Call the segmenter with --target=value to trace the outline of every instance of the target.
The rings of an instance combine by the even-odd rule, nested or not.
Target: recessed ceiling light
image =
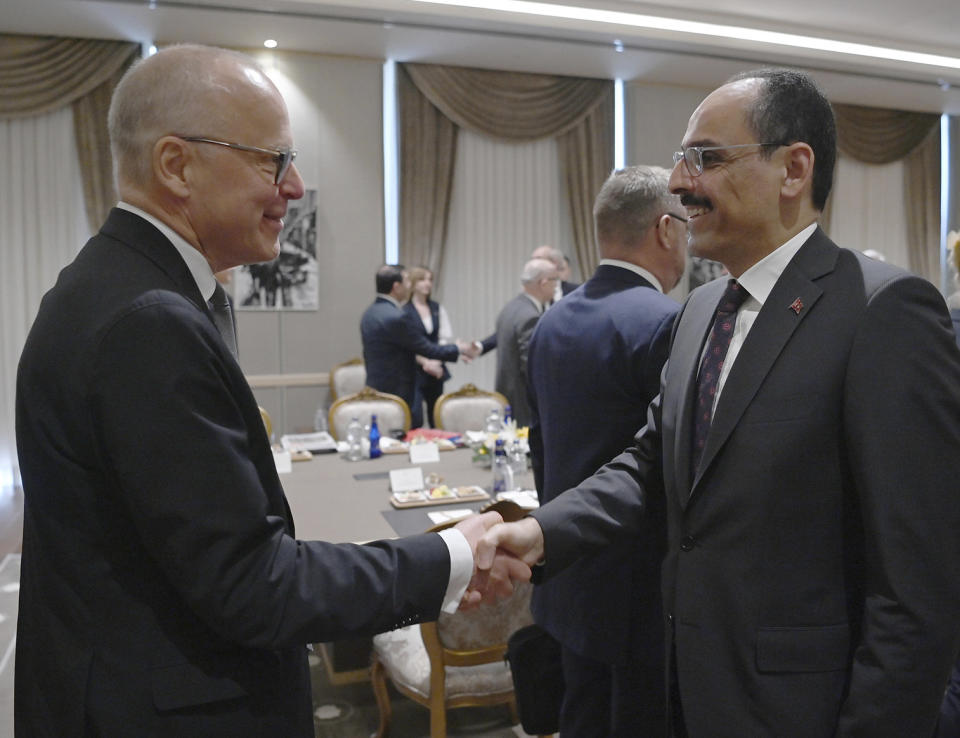
[[[274,39],[268,39],[263,42],[263,44],[266,48],[271,49],[278,47],[278,42]]]

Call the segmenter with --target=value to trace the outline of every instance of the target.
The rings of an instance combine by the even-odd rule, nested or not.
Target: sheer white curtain
[[[84,212],[82,185],[73,130],[72,109],[68,106],[54,113],[12,120],[0,120],[0,232],[0,268],[4,286],[0,294],[0,312],[2,316],[2,340],[0,344],[0,489],[7,489],[17,479],[14,425],[14,405],[16,369],[23,344],[43,294],[52,286],[60,269],[69,262],[90,235]]]
[[[447,309],[456,336],[465,339],[483,338],[493,332],[496,317],[503,305],[520,291],[520,274],[533,249],[542,244],[554,245],[569,256],[572,252],[572,236],[555,139],[546,139],[529,143],[509,143],[461,130],[459,135],[446,249],[442,272],[437,278],[436,296]],[[449,365],[452,377],[444,389],[452,391],[469,381],[484,389],[493,389],[496,364],[496,351],[467,364]]]
[[[873,249],[883,254],[888,262],[909,270],[903,164],[899,161],[884,165],[867,164],[841,155],[838,162],[833,195],[833,208],[829,235],[839,246],[861,250]]]

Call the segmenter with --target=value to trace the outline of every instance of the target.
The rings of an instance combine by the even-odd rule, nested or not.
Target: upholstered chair
[[[492,409],[497,408],[502,414],[509,401],[500,392],[480,390],[474,384],[466,384],[459,390],[441,395],[435,404],[434,415],[436,427],[441,429],[462,432],[469,430],[483,430],[486,419]]]
[[[393,430],[401,429],[405,431],[409,430],[411,423],[411,417],[409,408],[404,400],[396,395],[378,392],[368,387],[364,387],[359,392],[341,397],[332,404],[328,413],[328,424],[331,435],[338,440],[346,437],[346,427],[354,416],[364,424],[369,424],[372,415],[376,413],[381,434],[386,435]]]
[[[352,358],[333,367],[329,374],[329,380],[331,403],[341,397],[359,392],[366,385],[366,372],[364,363],[361,358]]]

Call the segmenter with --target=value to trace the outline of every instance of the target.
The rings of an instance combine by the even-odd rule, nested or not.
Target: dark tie
[[[238,358],[235,324],[232,309],[228,298],[221,284],[217,282],[212,296],[209,302],[215,324],[225,343],[235,358]]]
[[[695,477],[706,442],[712,419],[712,410],[720,375],[733,333],[737,311],[749,295],[735,280],[731,279],[719,302],[713,325],[697,378],[697,393],[694,411],[692,456],[692,467]]]

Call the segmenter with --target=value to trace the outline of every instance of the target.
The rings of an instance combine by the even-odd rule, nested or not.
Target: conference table
[[[454,499],[449,503],[396,510],[390,503],[389,470],[420,466],[425,477],[432,472],[442,478],[436,482],[454,486],[476,485],[489,491],[493,472],[472,463],[473,452],[469,447],[439,452],[439,462],[412,465],[408,454],[385,454],[379,458],[351,462],[334,453],[316,455],[310,460],[293,462],[290,472],[279,475],[292,511],[297,538],[304,540],[323,540],[333,542],[363,542],[424,532],[434,524],[427,513],[455,509],[477,510],[490,503],[492,499],[470,502]],[[366,637],[328,644],[318,644],[331,684],[341,684],[368,679],[370,643]],[[522,481],[532,486],[532,473]]]
[[[349,462],[336,453],[315,455],[311,460],[293,462],[291,472],[280,476],[294,518],[297,538],[305,540],[323,540],[333,542],[361,542],[408,535],[425,531],[433,525],[428,513],[453,509],[479,509],[493,500],[467,502],[453,498],[449,503],[396,510],[390,503],[390,470],[420,466],[425,477],[432,472],[440,476],[437,484],[444,483],[451,487],[475,485],[489,490],[492,476],[490,469],[477,466],[472,462],[473,452],[467,448],[439,452],[439,462],[412,465],[408,453],[385,454],[379,458]]]

